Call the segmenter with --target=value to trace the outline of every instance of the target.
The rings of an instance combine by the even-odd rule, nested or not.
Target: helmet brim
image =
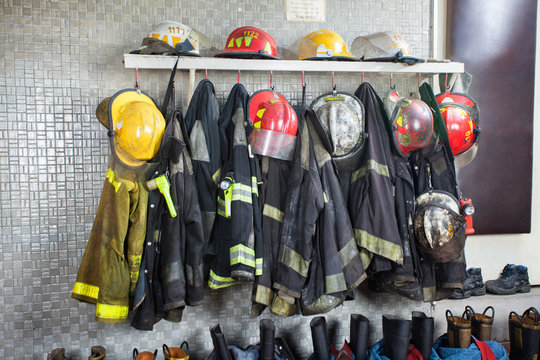
[[[251,59],[270,59],[279,60],[279,58],[265,53],[242,52],[240,52],[224,51],[213,56],[218,57],[232,58]]]

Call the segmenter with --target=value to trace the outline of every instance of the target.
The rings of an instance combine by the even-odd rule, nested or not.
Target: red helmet
[[[455,157],[455,163],[457,167],[462,167],[470,163],[476,155],[478,146],[478,137],[480,132],[479,123],[479,110],[477,102],[467,95],[463,94],[446,92],[435,96],[439,105],[442,117],[446,125],[450,146]]]
[[[398,153],[405,157],[412,151],[426,147],[429,143],[433,133],[433,126],[434,124],[433,115],[428,105],[419,99],[411,98],[401,98],[397,103],[393,111],[390,121],[392,128],[392,138]]]
[[[277,48],[275,39],[267,33],[260,29],[250,26],[246,26],[235,29],[227,39],[224,51],[223,51],[215,56],[222,57],[251,58],[263,58],[278,59],[276,50]]]
[[[248,105],[249,119],[254,128],[250,135],[250,143],[254,152],[261,155],[272,157],[280,159],[290,160],[293,155],[298,124],[297,116],[294,110],[283,96],[271,90],[263,90],[255,93],[251,98]]]

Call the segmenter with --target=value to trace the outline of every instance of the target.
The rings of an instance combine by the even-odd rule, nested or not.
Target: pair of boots
[[[369,346],[369,319],[360,314],[351,314],[350,319],[350,342],[345,341],[345,343],[339,352],[331,345],[328,336],[328,332],[325,318],[322,316],[315,317],[311,320],[310,325],[314,350],[314,360],[328,360],[331,358],[330,354],[332,353],[335,359],[345,360],[346,359],[365,360],[367,355],[367,350]]]
[[[189,357],[189,348],[188,344],[185,340],[180,347],[169,347],[165,344],[163,344],[163,353],[166,360],[187,360]],[[152,360],[157,359],[158,350],[156,348],[153,353],[149,351],[144,351],[139,353],[137,348],[134,348],[132,356],[132,360]],[[185,345],[185,350],[183,349]]]
[[[537,309],[533,307],[527,309],[520,317],[516,312],[512,311],[509,315],[508,323],[510,342],[510,360],[536,360],[540,353],[540,315]]]
[[[91,360],[106,360],[106,349],[102,346],[92,346],[91,349],[91,354],[88,359]],[[59,348],[55,349],[48,355],[47,360],[67,360],[66,356],[65,355],[65,348]]]
[[[481,341],[491,341],[491,336],[494,317],[494,308],[491,306],[486,307],[482,314],[478,313],[475,313],[471,306],[466,306],[465,310],[461,317],[455,317],[450,310],[446,310],[447,328],[447,332],[449,347],[458,348],[468,348],[472,341],[471,335]],[[487,315],[488,310],[491,310],[491,316]]]
[[[406,360],[409,349],[409,344],[413,344],[420,353],[423,359],[430,359],[433,344],[434,324],[434,319],[431,317],[427,317],[425,313],[417,311],[412,311],[412,320],[408,320],[393,316],[383,315],[383,338],[384,342],[383,355],[393,360]]]

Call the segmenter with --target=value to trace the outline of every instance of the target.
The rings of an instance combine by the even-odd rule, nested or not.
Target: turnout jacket
[[[146,180],[157,164],[146,163],[136,168],[126,166],[120,162],[113,151],[109,158],[109,166],[104,183],[100,201],[90,237],[87,244],[78,272],[72,293],[72,298],[91,303],[96,304],[96,321],[111,323],[124,322],[128,316],[130,300],[134,293],[139,273],[145,237],[148,200],[148,189],[146,185]]]
[[[391,269],[390,263],[403,264],[403,250],[395,214],[393,187],[395,172],[389,139],[386,130],[378,96],[370,84],[362,83],[356,91],[355,94],[364,105],[366,130],[368,135],[366,148],[362,156],[359,169],[351,174],[351,180],[348,196],[348,208],[355,234],[356,241],[361,251],[364,267],[367,268],[375,255],[375,261],[370,268],[375,272]]]
[[[330,144],[319,123],[316,114],[310,109],[304,109],[301,118],[291,173],[282,229],[274,287],[278,292],[278,296],[287,303],[294,303],[298,298],[304,315],[324,313],[341,304],[347,291],[355,288],[365,277],[364,271],[344,201],[335,166],[328,151]]]
[[[242,84],[236,84],[233,88],[225,105],[220,121],[220,129],[222,137],[222,144],[229,144],[228,158],[224,164],[218,188],[216,228],[214,239],[217,250],[216,254],[211,264],[208,284],[210,288],[215,289],[226,287],[241,281],[253,281],[256,274],[262,273],[262,238],[256,162],[247,142],[246,129],[244,125],[246,114],[248,94]]]
[[[203,302],[203,286],[204,280],[202,254],[204,235],[194,174],[187,146],[185,142],[186,132],[182,130],[182,114],[175,110],[170,117],[169,123],[164,133],[160,153],[160,168],[152,174],[156,177],[167,173],[170,181],[170,193],[177,213],[177,217],[171,217],[165,200],[159,190],[150,191],[147,232],[143,262],[145,266],[138,283],[134,305],[139,307],[131,326],[144,330],[152,330],[153,324],[162,318],[176,322],[181,321],[182,313],[185,305],[196,306]]]
[[[215,250],[210,242],[211,234],[215,219],[216,205],[216,185],[220,175],[221,167],[220,142],[218,125],[219,109],[213,85],[208,79],[203,79],[198,85],[193,94],[186,113],[185,120],[191,146],[192,161],[202,217],[205,241],[203,251],[215,254]]]

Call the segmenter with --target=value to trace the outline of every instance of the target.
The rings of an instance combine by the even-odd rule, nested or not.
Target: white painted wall
[[[530,234],[495,235],[474,235],[468,237],[466,247],[466,258],[468,267],[481,267],[484,281],[497,278],[500,272],[507,263],[521,264],[528,267],[530,280],[532,284],[540,285],[540,224],[536,220],[540,215],[540,131],[535,131],[533,135],[533,177],[532,200],[532,222]],[[444,32],[446,27],[444,25],[446,5],[446,0],[434,0],[434,42],[435,56],[444,54]],[[540,54],[539,50],[540,26],[537,15],[535,82],[534,109],[534,128],[540,128]],[[540,5],[537,10],[537,14],[540,13]]]

